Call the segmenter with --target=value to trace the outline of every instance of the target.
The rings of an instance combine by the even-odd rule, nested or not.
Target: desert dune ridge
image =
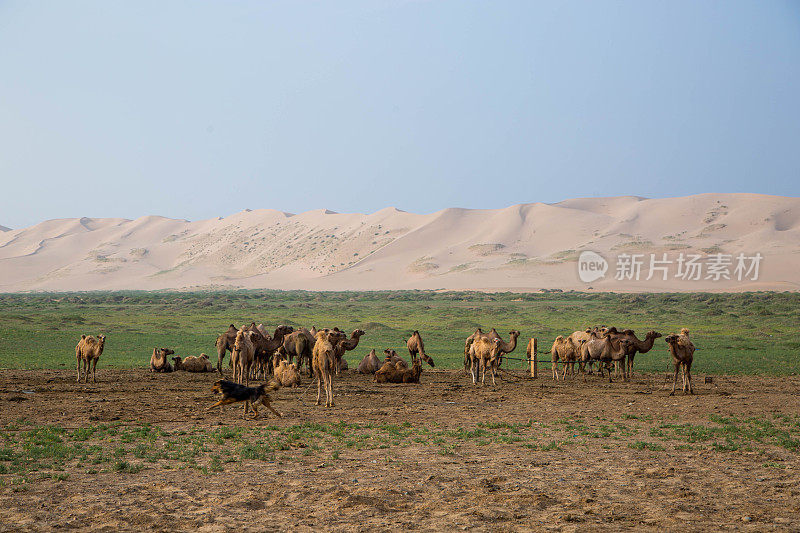
[[[552,204],[540,203],[517,204],[501,209],[448,209],[423,215],[388,207],[370,214],[338,213],[323,208],[296,214],[270,209],[247,210],[228,216],[194,222],[151,215],[132,220],[120,218],[82,218],[49,220],[24,229],[0,228],[0,292],[47,291],[258,288],[324,290],[388,290],[403,289],[496,290],[685,291],[798,290],[800,286],[800,198],[761,195],[719,193],[660,199],[633,197],[577,198]],[[606,276],[588,283],[579,279],[578,258],[583,251],[595,251],[608,261]],[[698,255],[706,270],[698,281],[676,276],[679,255]],[[615,279],[620,256],[637,256],[643,263],[640,279]],[[739,253],[748,258],[760,254],[758,277],[737,278],[734,271]],[[709,263],[717,256],[731,259],[728,279],[706,279]],[[666,281],[660,272],[646,281],[651,255],[670,261]]]

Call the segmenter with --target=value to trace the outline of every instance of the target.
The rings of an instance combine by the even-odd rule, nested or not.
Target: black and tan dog
[[[273,380],[267,384],[263,384],[257,387],[250,387],[226,380],[218,380],[213,386],[212,391],[222,395],[221,399],[207,409],[209,410],[217,406],[225,405],[233,403],[245,402],[244,411],[246,415],[250,406],[254,413],[253,419],[259,415],[255,405],[260,402],[273,413],[279,417],[283,416],[270,405],[270,398],[268,391],[276,390],[280,388],[280,384]]]

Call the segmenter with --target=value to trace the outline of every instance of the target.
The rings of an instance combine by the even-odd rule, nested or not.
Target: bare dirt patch
[[[800,378],[716,377],[711,385],[696,375],[696,396],[670,396],[664,374],[636,376],[631,383],[530,380],[521,373],[505,373],[497,387],[475,387],[461,371],[424,371],[421,385],[376,385],[370,377],[347,373],[334,380],[336,408],[314,407],[315,387],[276,391],[274,404],[285,416],[243,420],[240,407],[204,411],[213,400],[210,388],[217,375],[164,374],[100,368],[96,385],[75,384],[75,373],[61,370],[4,371],[0,384],[0,530],[124,530],[145,528],[200,531],[314,529],[323,527],[336,530],[409,529],[553,530],[796,529],[800,527],[798,457],[800,442]]]

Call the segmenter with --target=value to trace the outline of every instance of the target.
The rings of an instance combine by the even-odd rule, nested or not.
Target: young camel
[[[553,379],[558,381],[558,365],[559,359],[563,364],[563,375],[561,379],[565,379],[569,367],[570,373],[574,378],[575,368],[575,364],[578,358],[578,352],[570,337],[565,338],[560,335],[556,337],[551,348],[552,364]]]
[[[404,370],[408,368],[408,364],[392,349],[385,349],[384,352],[386,356],[384,360],[384,364],[388,363]]]
[[[691,368],[695,347],[689,338],[689,330],[684,327],[679,335],[672,334],[665,337],[665,341],[669,346],[669,351],[672,356],[675,370],[674,376],[673,387],[670,396],[674,395],[677,381],[678,371],[682,369],[683,385],[682,389],[684,393],[694,394],[691,381]]]
[[[334,400],[332,386],[333,376],[337,368],[336,353],[335,345],[339,336],[337,332],[321,330],[317,333],[316,342],[313,349],[312,362],[313,372],[317,380],[318,390],[316,405],[320,405],[321,391],[324,383],[326,398],[326,407],[334,407]]]
[[[375,349],[372,349],[367,356],[366,355],[359,365],[357,371],[362,374],[373,374],[380,369],[381,365],[380,361],[376,355]]]
[[[81,365],[83,362],[84,383],[88,383],[88,376],[91,367],[93,383],[96,383],[96,364],[104,349],[105,335],[100,335],[96,338],[92,336],[81,335],[81,339],[76,346],[77,372],[77,382],[81,382]]]
[[[150,371],[160,373],[169,373],[173,371],[173,368],[167,359],[167,356],[174,354],[174,351],[166,348],[154,348],[151,356],[150,365]]]
[[[407,341],[407,347],[411,357],[412,363],[417,359],[417,355],[432,367],[435,367],[433,359],[425,353],[424,343],[418,330],[415,330],[412,335]]]

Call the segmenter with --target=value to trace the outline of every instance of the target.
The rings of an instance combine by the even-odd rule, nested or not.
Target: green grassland
[[[0,294],[0,368],[74,368],[74,347],[81,334],[107,334],[106,348],[99,366],[147,367],[153,346],[173,348],[178,355],[196,355],[203,351],[216,359],[214,340],[231,322],[238,326],[254,321],[272,328],[279,324],[363,329],[368,333],[348,358],[352,364],[373,347],[379,351],[390,346],[405,355],[405,340],[415,328],[422,333],[427,348],[439,367],[456,368],[462,364],[464,339],[478,327],[495,328],[505,337],[512,328],[522,332],[515,356],[524,358],[528,338],[537,336],[541,353],[548,350],[555,336],[598,324],[632,328],[642,337],[650,328],[666,334],[687,326],[698,349],[693,370],[701,373],[782,375],[800,372],[798,321],[800,314],[800,293],[684,294],[590,294],[574,292],[538,294],[415,291],[385,292],[228,291],[224,292],[110,292],[71,293]],[[636,367],[643,371],[665,371],[671,362],[663,339],[658,339],[652,352],[636,357]],[[507,361],[511,368],[522,368],[522,361]]]

